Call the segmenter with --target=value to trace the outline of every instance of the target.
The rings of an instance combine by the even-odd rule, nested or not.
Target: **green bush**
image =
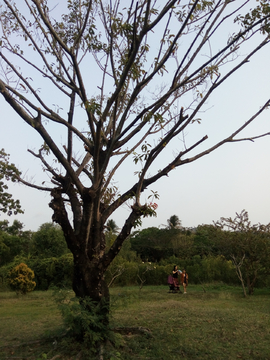
[[[70,296],[70,292],[60,290],[54,294],[58,307],[62,314],[65,326],[68,330],[68,335],[76,339],[77,341],[84,342],[92,353],[96,353],[99,346],[97,345],[107,340],[114,342],[114,337],[113,333],[107,326],[108,322],[107,309],[108,304],[105,301],[98,304],[88,297],[83,298],[73,297]]]
[[[26,264],[22,263],[21,263],[11,270],[8,275],[8,283],[11,289],[15,291],[16,291],[17,294],[21,293],[22,294],[33,291],[36,285],[35,281],[33,281],[34,277],[34,273]]]
[[[33,259],[31,262],[31,267],[35,273],[37,285],[37,290],[47,290],[51,287],[65,287],[69,288],[72,286],[73,268],[73,259],[72,254],[66,254],[58,258],[54,257],[43,259]]]
[[[7,278],[10,271],[13,268],[17,265],[18,265],[18,263],[14,264],[15,263],[10,263],[6,265],[0,267],[0,275],[1,291],[5,291],[9,290],[9,287],[7,282]]]

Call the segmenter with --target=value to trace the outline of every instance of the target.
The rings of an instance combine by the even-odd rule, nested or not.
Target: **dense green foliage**
[[[85,344],[91,351],[92,355],[97,352],[98,344],[107,340],[113,341],[113,333],[106,325],[106,319],[102,307],[107,306],[106,303],[97,304],[89,298],[86,298],[80,301],[77,297],[70,297],[70,291],[60,291],[55,293],[55,298],[64,320],[64,325],[68,330],[68,335]],[[80,330],[83,329],[83,332]]]
[[[141,288],[145,285],[156,285],[167,284],[167,278],[176,264],[181,269],[185,268],[189,275],[189,283],[200,284],[214,282],[221,282],[229,284],[239,284],[248,289],[249,294],[254,293],[254,288],[259,287],[270,286],[270,243],[269,226],[257,225],[250,226],[247,212],[243,211],[234,220],[230,219],[230,224],[238,224],[237,231],[229,231],[225,229],[226,219],[222,219],[214,225],[201,225],[193,229],[187,229],[180,226],[169,226],[165,228],[157,228],[153,227],[134,232],[124,244],[118,256],[114,260],[105,274],[106,281],[109,287],[136,285]],[[36,233],[23,230],[23,225],[16,220],[10,227],[7,221],[0,222],[0,257],[1,261],[0,274],[3,289],[10,270],[21,263],[27,264],[35,273],[36,290],[46,290],[53,287],[70,289],[72,283],[73,273],[73,257],[66,245],[61,229],[56,225],[49,223],[42,224]],[[107,247],[111,246],[117,235],[118,227],[113,220],[108,223],[105,235]],[[239,229],[239,217],[243,220]],[[238,277],[241,273],[242,280]]]
[[[59,225],[56,225],[52,223],[46,223],[41,225],[38,231],[34,235],[33,237],[34,255],[40,258],[44,258],[59,257],[69,252],[67,246],[63,233]]]
[[[25,263],[34,271],[35,275],[36,289],[45,290],[52,286],[56,286],[61,287],[65,286],[70,287],[71,285],[73,270],[73,259],[71,254],[67,247],[62,231],[59,226],[49,223],[42,224],[38,231],[34,233],[27,231],[23,231],[23,224],[15,220],[13,225],[9,226],[8,221],[0,222],[0,277],[4,286],[10,270],[21,263]]]
[[[142,231],[134,233],[131,238],[132,249],[141,257],[143,261],[147,261],[156,262],[167,258],[171,256],[175,256],[184,259],[189,258],[196,254],[196,251],[193,245],[194,232],[188,229],[179,229],[173,227],[166,229],[151,228],[143,229]]]
[[[10,227],[8,222],[9,221],[5,220],[0,222],[0,267],[13,261],[16,256],[23,254],[27,256],[32,252],[33,248],[32,235],[32,231],[23,231],[23,224],[15,219],[13,223]]]
[[[218,223],[214,225],[201,225],[194,229],[186,229],[180,226],[169,226],[165,229],[149,228],[134,232],[127,244],[129,251],[124,255],[116,261],[114,261],[106,275],[107,280],[110,284],[113,278],[114,285],[131,285],[136,283],[140,286],[146,284],[150,285],[166,284],[168,275],[172,270],[173,266],[177,264],[180,269],[185,268],[190,275],[190,282],[195,284],[219,281],[230,284],[240,284],[239,270],[243,280],[243,286],[248,288],[249,294],[253,293],[255,287],[269,286],[270,280],[270,241],[269,226],[257,225],[250,226],[247,211],[242,211],[240,215],[246,217],[241,230],[229,231],[222,228]],[[235,262],[236,257],[244,256],[243,263]],[[133,258],[128,260],[127,255],[133,251]],[[238,215],[233,221],[237,223]]]

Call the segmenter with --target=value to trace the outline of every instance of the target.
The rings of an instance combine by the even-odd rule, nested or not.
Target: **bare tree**
[[[198,121],[198,114],[213,92],[218,88],[261,49],[269,44],[269,15],[266,1],[260,1],[253,13],[238,18],[238,22],[234,23],[235,15],[247,12],[244,7],[250,1],[154,0],[123,1],[119,0],[72,0],[57,6],[48,0],[24,0],[19,1],[3,0],[1,7],[1,22],[2,32],[0,57],[1,61],[0,91],[3,98],[14,110],[20,119],[29,125],[29,132],[34,131],[40,135],[43,144],[37,152],[30,152],[40,160],[44,171],[52,177],[49,185],[30,183],[20,177],[20,181],[39,190],[49,192],[52,198],[50,205],[53,211],[53,220],[61,225],[69,248],[74,256],[74,272],[73,289],[78,297],[91,297],[94,301],[109,300],[108,287],[104,280],[104,273],[119,252],[124,241],[141,217],[155,215],[156,205],[152,203],[142,203],[141,194],[154,183],[168,174],[171,170],[205,156],[224,144],[248,139],[237,138],[238,134],[257,118],[269,105],[269,99],[238,129],[214,145],[200,150],[207,139],[207,135],[182,148],[163,165],[157,164],[160,154],[194,122]],[[112,214],[126,202],[130,205],[130,213],[109,250],[105,251],[105,224]],[[130,169],[131,164],[142,164],[131,186],[121,188],[114,185],[113,178],[122,167]],[[253,46],[243,59],[236,57],[242,45],[251,41]],[[229,28],[233,36],[223,36]],[[265,134],[247,138],[252,140]],[[218,38],[218,47],[213,45]]]

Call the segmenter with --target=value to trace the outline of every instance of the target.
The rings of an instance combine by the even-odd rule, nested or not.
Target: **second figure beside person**
[[[188,285],[188,275],[185,269],[184,268],[181,274],[181,283],[183,286],[184,290],[184,294],[186,294],[186,289]]]

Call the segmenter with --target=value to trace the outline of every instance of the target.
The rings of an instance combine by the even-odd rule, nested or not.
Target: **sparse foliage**
[[[260,277],[268,275],[270,271],[269,263],[270,259],[270,224],[266,225],[258,224],[251,225],[247,211],[242,210],[241,213],[236,213],[236,218],[222,218],[214,224],[223,231],[220,238],[223,254],[227,256],[227,258],[232,260],[242,285],[247,287],[249,294],[253,294],[255,285],[257,281]]]
[[[0,211],[8,214],[9,215],[20,213],[23,213],[19,200],[14,200],[11,194],[7,192],[8,188],[6,181],[16,182],[21,174],[14,164],[9,164],[9,155],[5,153],[4,149],[1,149],[0,152]]]

